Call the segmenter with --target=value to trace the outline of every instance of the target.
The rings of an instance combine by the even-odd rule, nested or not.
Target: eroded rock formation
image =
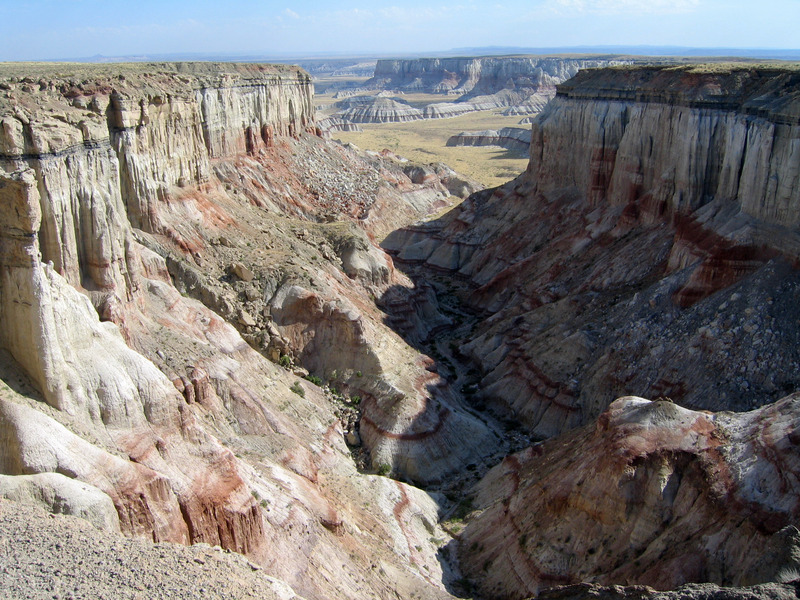
[[[243,553],[307,597],[385,597],[391,593],[445,598],[447,574],[437,552],[449,537],[437,526],[439,506],[417,488],[358,471],[346,443],[338,396],[300,378],[310,370],[322,381],[361,401],[365,429],[347,438],[364,445],[368,467],[386,464],[396,475],[432,480],[484,455],[493,438],[484,424],[463,410],[446,386],[404,341],[389,331],[372,299],[388,286],[412,287],[375,243],[375,236],[451,203],[445,177],[416,184],[393,162],[328,143],[316,135],[308,75],[292,67],[161,64],[53,68],[29,65],[3,74],[0,104],[0,342],[3,383],[0,393],[0,470],[7,475],[2,493],[91,518],[107,527],[158,541],[219,545]],[[266,358],[305,364],[294,373]]]
[[[494,598],[524,598],[550,586],[589,581],[599,584],[645,585],[666,591],[690,582],[712,582],[728,586],[753,585],[777,580],[781,574],[796,572],[800,558],[798,463],[797,443],[798,397],[792,396],[759,410],[741,414],[693,412],[668,401],[651,401],[631,397],[619,399],[595,423],[507,458],[484,478],[477,488],[477,506],[483,511],[471,521],[460,538],[464,563],[470,572],[479,574],[481,593]]]
[[[523,420],[536,435],[551,436],[596,418],[614,398],[626,394],[663,395],[692,408],[746,410],[778,399],[795,389],[800,379],[795,326],[791,309],[800,291],[796,262],[798,233],[793,207],[800,196],[797,154],[798,74],[792,70],[659,68],[586,70],[569,82],[533,125],[530,166],[522,176],[498,190],[475,195],[444,218],[391,235],[383,244],[398,260],[453,274],[467,282],[460,294],[470,308],[485,317],[462,343],[462,351],[481,371],[480,389],[486,401]]]
[[[520,57],[443,58],[439,59],[427,58],[398,60],[382,59],[377,61],[373,78],[363,84],[362,88],[435,93],[459,96],[459,102],[474,104],[491,104],[490,108],[527,105],[539,110],[555,93],[556,85],[565,81],[582,69],[606,66],[620,62],[601,58],[571,59],[556,57]]]
[[[513,127],[506,127],[499,130],[469,131],[465,131],[450,137],[447,141],[447,146],[499,146],[511,150],[528,153],[530,148],[531,130]]]
[[[340,119],[354,123],[385,123],[414,121],[424,118],[422,111],[396,99],[378,96],[374,97],[359,98],[365,100],[356,103],[337,114]]]
[[[584,72],[564,87],[533,126],[530,167],[505,187],[475,194],[444,216],[388,235],[383,246],[418,272],[402,273],[376,243],[399,225],[430,217],[475,188],[443,165],[406,165],[325,141],[313,119],[309,78],[298,69],[257,65],[176,65],[13,68],[0,84],[0,494],[89,519],[102,528],[159,541],[214,544],[242,553],[279,580],[267,587],[310,598],[447,597],[462,572],[492,597],[522,597],[547,585],[595,578],[600,583],[640,583],[660,588],[703,579],[737,585],[774,579],[797,564],[797,403],[793,393],[799,379],[797,305],[798,75],[784,69],[633,69]],[[452,501],[370,471],[424,483],[477,479],[489,462],[539,436],[565,435],[509,457],[482,479],[460,547],[464,570],[450,564],[453,545],[438,521]],[[746,410],[743,414],[699,412],[690,408]],[[613,398],[632,393],[665,399]],[[477,78],[469,93],[488,90]]]

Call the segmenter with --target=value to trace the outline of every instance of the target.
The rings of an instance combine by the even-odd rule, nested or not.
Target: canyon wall
[[[165,229],[161,216],[166,200],[180,188],[208,184],[211,174],[211,159],[255,149],[277,134],[292,134],[313,126],[309,77],[297,69],[244,65],[222,69],[219,65],[159,64],[127,69],[125,75],[97,67],[70,77],[36,76],[11,77],[4,85],[7,96],[0,119],[0,164],[7,172],[30,166],[35,171],[43,209],[41,240],[42,260],[49,262],[73,285],[125,296],[131,283],[125,280],[126,240],[131,225],[155,234]]]
[[[427,58],[398,60],[384,59],[377,60],[373,79],[365,83],[364,88],[379,82],[386,89],[409,90],[462,95],[474,92],[486,94],[493,93],[507,86],[509,82],[524,82],[526,86],[535,86],[540,89],[555,91],[555,85],[567,80],[581,69],[604,66],[609,62],[602,59],[565,59],[553,57],[484,57],[466,58]]]
[[[581,69],[605,66],[619,62],[603,58],[521,57],[427,58],[398,60],[382,59],[377,61],[373,78],[363,84],[365,89],[376,88],[399,91],[412,91],[458,95],[461,101],[475,102],[480,97],[506,93],[497,106],[514,106],[529,102],[535,102],[538,97],[552,97],[555,93],[555,86],[573,76]]]
[[[590,579],[667,587],[693,579],[742,584],[776,578],[770,569],[796,566],[796,401],[790,396],[800,381],[798,230],[800,109],[797,71],[746,67],[585,70],[564,87],[532,126],[530,167],[518,179],[498,189],[478,192],[438,219],[429,221],[472,186],[444,166],[402,165],[321,139],[312,117],[309,77],[295,68],[258,65],[8,65],[0,78],[0,466],[3,495],[26,495],[54,510],[81,514],[101,527],[158,541],[213,544],[240,552],[307,598],[447,597],[460,576],[440,515],[455,503],[375,472],[428,484],[475,478],[510,449],[528,446],[531,438],[566,435],[507,458],[481,482],[459,552],[470,577],[486,594],[520,598],[546,585]],[[714,415],[693,409],[752,411]],[[375,242],[382,242],[407,274]]]
[[[442,340],[475,370],[467,389],[475,403],[546,441],[505,459],[474,488],[475,497],[459,545],[462,563],[480,594],[495,598],[525,598],[546,588],[586,582],[672,588],[691,581],[743,586],[793,576],[797,561],[796,391],[800,385],[796,304],[800,296],[798,205],[800,201],[800,72],[789,67],[707,66],[625,68],[582,71],[565,85],[533,123],[527,172],[502,187],[477,193],[442,218],[395,231],[383,243],[413,278],[450,278],[438,291],[440,301],[461,307],[466,322]]]
[[[514,151],[528,153],[530,146],[530,141],[531,133],[529,129],[525,129],[513,127],[505,127],[498,130],[470,131],[461,132],[447,139],[446,146],[499,146]]]
[[[401,261],[451,273],[468,283],[460,294],[473,311],[486,317],[460,347],[481,371],[481,390],[487,401],[522,419],[536,435],[550,436],[596,418],[613,399],[622,395],[666,396],[694,408],[746,410],[776,400],[800,385],[795,325],[790,308],[798,295],[798,238],[796,210],[800,189],[798,166],[798,78],[797,71],[740,67],[669,68],[650,67],[582,71],[564,87],[532,125],[531,159],[527,171],[516,180],[492,192],[479,193],[440,220],[397,232],[383,243]]]
[[[388,286],[412,287],[375,243],[373,236],[448,205],[450,193],[438,176],[417,185],[391,162],[321,140],[313,121],[310,77],[295,67],[224,64],[139,64],[135,65],[11,65],[0,74],[0,464],[6,495],[25,486],[50,509],[83,514],[102,526],[158,541],[219,545],[244,554],[308,598],[412,596],[446,598],[447,565],[439,561],[439,548],[449,537],[437,526],[439,505],[420,489],[373,474],[379,466],[410,478],[439,479],[465,461],[479,460],[493,442],[485,425],[459,408],[447,386],[384,322],[372,299]],[[360,436],[351,418],[356,396],[365,425]]]

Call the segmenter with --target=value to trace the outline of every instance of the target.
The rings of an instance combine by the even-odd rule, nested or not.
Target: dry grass
[[[421,163],[442,162],[459,172],[489,187],[500,185],[519,175],[527,166],[528,156],[495,147],[446,147],[448,137],[463,131],[475,131],[513,126],[520,127],[530,127],[519,125],[522,116],[509,117],[501,115],[499,111],[481,111],[452,118],[414,121],[406,123],[360,124],[364,132],[335,132],[332,137],[346,143],[351,143],[363,149],[377,151],[387,149],[412,161]],[[408,94],[400,97],[404,100],[422,105],[437,102],[452,101],[452,97],[428,94]],[[317,105],[325,103],[324,97],[317,97]]]

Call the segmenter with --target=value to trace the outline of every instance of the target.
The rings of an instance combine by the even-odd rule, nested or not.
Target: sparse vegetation
[[[295,381],[293,385],[290,388],[291,391],[298,395],[302,397],[305,397],[305,391],[299,381]]]
[[[290,369],[292,366],[293,362],[290,356],[285,354],[283,354],[282,356],[281,354],[279,361],[279,365],[286,369]]]
[[[381,476],[388,476],[391,472],[391,466],[387,464],[384,463],[379,466],[377,470],[377,474]]]
[[[323,382],[321,378],[317,376],[309,374],[310,375],[303,376],[305,377],[303,378],[317,386],[322,386]]]

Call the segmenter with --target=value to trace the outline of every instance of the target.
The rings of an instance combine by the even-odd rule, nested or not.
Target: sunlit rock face
[[[422,119],[423,115],[422,111],[409,105],[390,98],[376,97],[373,102],[359,104],[340,113],[341,118],[353,123],[380,123],[407,122]]]
[[[398,262],[420,265],[424,272],[448,272],[469,284],[461,298],[484,319],[463,343],[462,350],[480,370],[483,401],[524,422],[532,433],[546,438],[597,418],[616,397],[627,394],[669,397],[685,406],[715,410],[746,410],[780,399],[799,385],[798,329],[792,308],[800,295],[797,205],[800,195],[798,155],[800,77],[795,70],[713,67],[587,69],[557,88],[559,92],[532,125],[530,165],[523,175],[500,188],[475,195],[441,219],[395,232],[382,243]]]
[[[265,65],[151,64],[27,68],[2,74],[0,108],[0,466],[3,494],[82,516],[105,528],[158,541],[215,544],[244,554],[307,598],[414,596],[444,598],[451,573],[437,552],[449,536],[437,526],[439,506],[422,490],[356,469],[333,395],[301,377],[311,371],[349,395],[363,395],[363,411],[375,430],[353,438],[373,461],[388,464],[394,474],[422,480],[439,478],[486,453],[487,426],[453,408],[448,424],[417,440],[413,434],[452,402],[445,384],[432,377],[424,360],[385,325],[373,299],[385,289],[411,286],[376,243],[374,237],[450,204],[447,175],[417,184],[389,160],[321,140],[312,119],[311,79],[297,68]],[[274,364],[285,356],[296,372]]]
[[[461,538],[462,565],[473,574],[481,592],[492,598],[525,598],[549,587],[587,581],[603,585],[644,585],[665,591],[690,582],[711,582],[728,586],[753,585],[793,576],[800,561],[800,534],[795,526],[800,510],[798,482],[800,464],[796,450],[800,404],[794,395],[767,407],[743,414],[694,412],[667,401],[650,401],[633,397],[619,398],[592,424],[509,457],[491,471],[477,487],[477,506],[483,511],[469,522]]]

